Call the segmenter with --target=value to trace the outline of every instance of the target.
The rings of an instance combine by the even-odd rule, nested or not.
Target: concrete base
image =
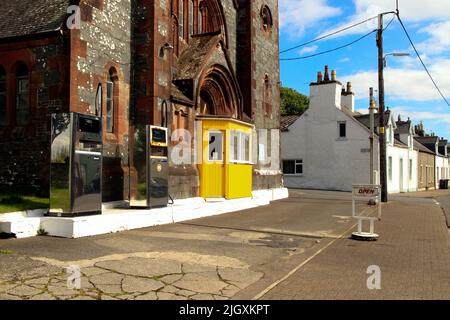
[[[378,240],[379,236],[380,235],[373,233],[359,232],[355,232],[353,233],[352,234],[352,238],[353,240],[366,241],[374,241]]]
[[[279,189],[263,190],[254,191],[252,198],[247,198],[214,202],[208,202],[201,198],[195,198],[175,200],[173,205],[163,208],[138,210],[140,209],[114,208],[108,204],[101,215],[69,218],[45,217],[43,211],[35,217],[20,215],[12,216],[4,215],[0,216],[0,232],[13,233],[20,238],[35,236],[39,229],[43,229],[51,236],[70,238],[77,238],[97,235],[117,232],[191,220],[204,217],[223,214],[271,204],[269,202],[289,197],[288,190],[284,188]],[[123,203],[119,204],[121,208]]]

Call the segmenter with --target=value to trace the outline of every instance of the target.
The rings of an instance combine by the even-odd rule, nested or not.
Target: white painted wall
[[[285,186],[291,188],[303,188],[350,191],[353,184],[366,184],[370,182],[369,163],[370,153],[360,151],[364,149],[369,149],[369,130],[356,120],[340,110],[341,96],[341,85],[337,82],[310,86],[310,108],[290,127],[288,132],[282,132],[281,147],[281,155],[283,160],[303,160],[303,175],[299,176],[284,175]],[[339,139],[339,121],[345,121],[347,126],[347,139]],[[375,140],[374,170],[378,170],[378,140]]]
[[[417,191],[418,175],[418,151],[408,148],[404,148],[391,145],[387,145],[387,156],[388,186],[388,193],[411,192]],[[389,158],[392,157],[392,178],[389,177]],[[403,160],[403,171],[400,170],[400,160]],[[410,171],[411,163],[412,161],[412,170]]]
[[[439,180],[442,179],[449,179],[450,177],[450,167],[449,158],[441,156],[436,156],[436,165],[435,169],[436,179],[436,188],[439,188]]]

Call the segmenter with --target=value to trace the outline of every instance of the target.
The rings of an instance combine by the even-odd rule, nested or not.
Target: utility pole
[[[378,19],[377,46],[378,48],[378,75],[379,97],[379,136],[380,168],[381,199],[382,202],[388,202],[387,183],[387,174],[386,167],[387,163],[386,158],[386,139],[384,121],[385,123],[385,116],[384,78],[384,63],[383,40],[383,14],[379,14]]]

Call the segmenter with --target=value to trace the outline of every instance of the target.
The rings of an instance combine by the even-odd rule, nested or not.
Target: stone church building
[[[195,143],[196,134],[210,130],[223,130],[224,152],[248,169],[235,168],[234,177],[249,173],[249,191],[282,187],[279,159],[279,125],[280,121],[278,0],[1,0],[0,8],[0,191],[5,192],[37,194],[48,197],[50,158],[50,119],[52,113],[69,112],[101,115],[103,122],[103,202],[130,200],[137,187],[136,169],[133,162],[133,136],[135,126],[150,124],[169,127],[170,151],[189,140],[193,157],[205,146]],[[204,176],[212,173],[194,162],[180,164],[170,160],[169,190],[173,198],[181,199],[208,195],[201,184],[220,184],[216,197],[228,194],[222,178],[215,178],[204,181]],[[236,126],[245,128],[246,136],[242,138],[233,131]],[[68,23],[77,21],[77,13],[80,18],[79,25]],[[237,142],[242,148],[237,157]],[[197,123],[203,123],[198,131]]]

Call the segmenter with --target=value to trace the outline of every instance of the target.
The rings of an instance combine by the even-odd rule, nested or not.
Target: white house
[[[353,184],[370,184],[370,152],[369,135],[370,119],[368,114],[364,115],[354,112],[354,95],[351,90],[350,82],[344,90],[341,83],[336,80],[334,70],[330,80],[327,67],[324,80],[319,72],[317,82],[310,84],[310,107],[302,116],[282,116],[281,129],[282,133],[281,148],[285,186],[291,188],[305,188],[350,191]],[[401,131],[389,110],[385,112],[385,122],[387,142],[387,164],[388,192],[393,193],[413,191],[417,191],[418,151],[414,149],[414,130],[409,120],[409,125],[401,124]],[[373,157],[375,182],[379,182],[378,176],[379,168],[378,135],[374,137],[374,153]],[[379,115],[375,113],[375,131],[378,132]]]
[[[368,184],[370,180],[370,144],[369,140],[370,132],[368,128],[354,118],[354,95],[351,91],[351,84],[342,90],[342,84],[336,80],[333,70],[331,80],[326,67],[324,78],[320,72],[317,81],[310,84],[310,107],[303,115],[282,117],[281,132],[281,153],[283,161],[284,182],[286,187],[350,191],[353,184]],[[378,170],[378,137],[374,139],[374,170]]]

